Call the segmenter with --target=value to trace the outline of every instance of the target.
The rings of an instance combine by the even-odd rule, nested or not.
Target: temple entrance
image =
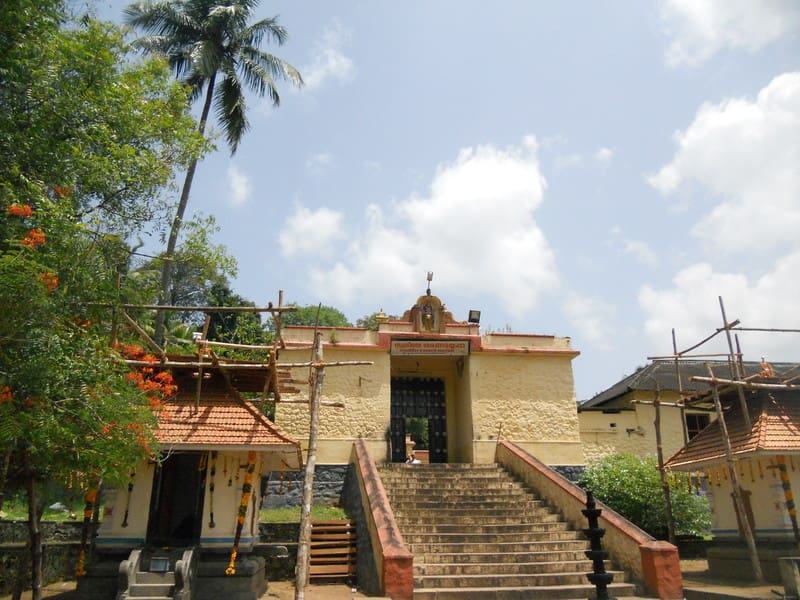
[[[410,434],[420,450],[428,450],[429,463],[446,463],[448,458],[447,453],[447,436],[445,390],[445,381],[439,378],[392,377],[391,382],[391,422],[390,429],[392,462],[404,462],[406,458],[406,434]]]
[[[153,484],[148,522],[147,543],[156,546],[189,546],[199,542],[201,533],[206,471],[206,453],[192,452],[172,454],[156,467]]]

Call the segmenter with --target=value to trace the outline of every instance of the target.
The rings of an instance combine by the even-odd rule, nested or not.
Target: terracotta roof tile
[[[159,413],[158,424],[155,435],[161,445],[220,446],[242,446],[250,448],[257,446],[295,446],[299,449],[299,443],[284,433],[251,403],[245,400],[240,400],[228,395],[203,395],[197,411],[194,398],[186,394],[169,401]]]
[[[756,454],[800,453],[800,394],[794,391],[746,392],[747,405],[752,427],[748,430],[741,410],[737,391],[723,397],[724,414],[732,451],[735,457],[743,457]],[[716,420],[691,440],[687,446],[679,451],[668,460],[665,466],[680,470],[687,467],[698,468],[707,464],[726,460],[725,450],[721,432],[721,424]]]

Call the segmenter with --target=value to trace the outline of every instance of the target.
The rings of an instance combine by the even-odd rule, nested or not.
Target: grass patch
[[[301,510],[299,506],[298,507],[261,509],[259,515],[261,522],[286,523],[300,522]],[[313,520],[330,520],[347,519],[349,518],[343,508],[327,506],[312,506],[311,516]]]

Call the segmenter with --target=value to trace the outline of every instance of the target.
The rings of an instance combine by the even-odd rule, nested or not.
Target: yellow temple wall
[[[354,439],[364,438],[375,448],[381,448],[376,458],[385,456],[385,433],[389,427],[390,411],[390,356],[386,350],[379,350],[376,346],[365,349],[339,348],[334,345],[325,345],[323,358],[326,362],[343,361],[373,361],[373,365],[339,366],[326,368],[322,388],[322,402],[343,402],[344,408],[321,406],[318,439],[318,464],[346,464],[349,460]],[[280,429],[301,442],[304,459],[307,454],[310,416],[307,402],[297,404],[281,403],[276,404],[275,423]],[[306,383],[309,372],[308,367],[292,369],[294,380],[303,382],[296,386],[301,390],[300,394],[285,397],[294,400],[307,400],[309,393]],[[308,349],[298,350],[286,350],[281,353],[280,363],[308,361],[310,354]]]
[[[387,432],[390,426],[392,376],[442,378],[447,400],[448,457],[451,462],[493,462],[497,434],[517,443],[548,464],[565,465],[583,465],[571,362],[577,353],[571,350],[569,339],[550,336],[504,334],[491,334],[472,342],[472,352],[466,356],[391,355],[387,340],[375,339],[374,333],[360,330],[322,328],[325,362],[372,361],[372,365],[331,366],[325,369],[322,401],[343,403],[344,407],[321,407],[317,448],[318,464],[343,464],[349,461],[352,443],[356,439],[366,439],[377,461],[388,460]],[[308,387],[306,383],[310,369],[303,367],[291,370],[299,393],[283,399],[304,401],[300,403],[277,403],[275,415],[276,425],[292,437],[301,441],[305,457],[309,432]],[[307,362],[310,357],[309,347],[292,348],[293,344],[311,344],[314,328],[289,328],[284,334],[290,346],[281,352],[279,364]]]
[[[503,438],[518,444],[547,464],[566,465],[580,465],[582,460],[570,354],[556,355],[497,353],[477,353],[469,358],[469,382],[472,399],[472,414],[474,437],[474,462],[493,462],[498,432]]]
[[[98,531],[98,542],[105,546],[121,545],[126,547],[130,545],[130,541],[143,543],[146,537],[153,476],[155,469],[154,463],[146,462],[137,469],[133,478],[133,486],[129,494],[127,486],[118,489],[112,488],[103,488],[101,493],[103,504],[103,508],[101,512],[101,525]],[[126,504],[129,508],[127,522],[127,526],[124,526]]]

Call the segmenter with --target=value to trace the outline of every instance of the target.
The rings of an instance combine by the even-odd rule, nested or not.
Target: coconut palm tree
[[[129,5],[124,11],[126,23],[148,34],[136,40],[135,45],[145,51],[164,55],[177,76],[190,85],[193,101],[205,95],[198,130],[204,135],[212,105],[232,154],[236,152],[239,142],[249,126],[246,115],[245,88],[272,100],[274,107],[281,102],[275,80],[285,80],[299,87],[304,83],[297,69],[281,59],[258,48],[264,39],[282,45],[289,35],[274,16],[248,25],[259,0],[164,0],[152,2],[139,2]],[[171,259],[174,255],[197,164],[196,158],[188,166],[180,198],[169,234],[162,270],[161,303],[169,297],[172,275]],[[163,338],[163,311],[157,320],[155,333],[156,341],[160,344]]]

